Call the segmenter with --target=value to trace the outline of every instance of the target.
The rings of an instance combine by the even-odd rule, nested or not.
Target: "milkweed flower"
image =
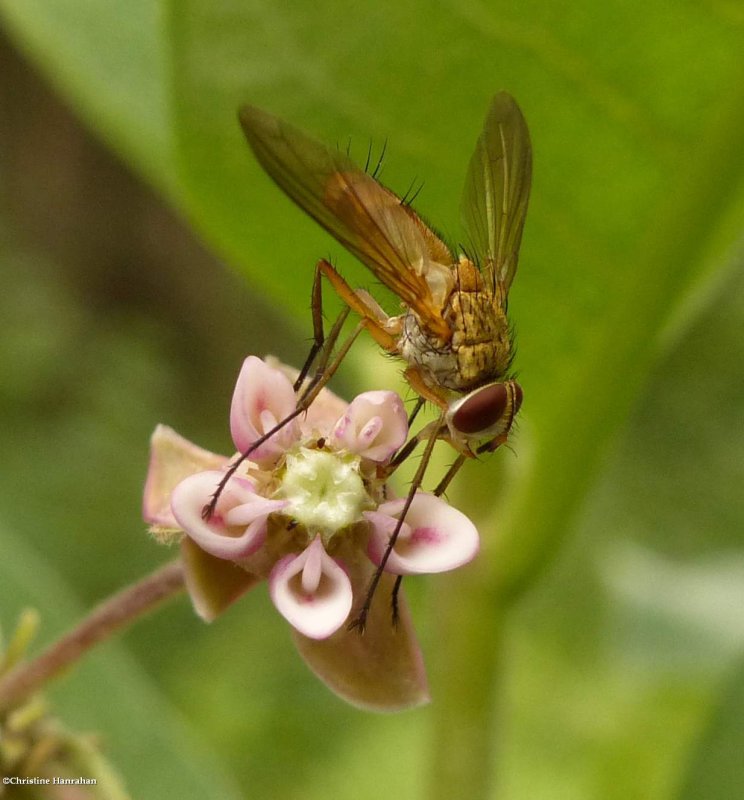
[[[426,676],[404,597],[399,597],[397,625],[392,623],[389,597],[398,575],[440,572],[460,566],[475,557],[480,541],[471,520],[439,498],[421,491],[415,495],[374,596],[363,636],[347,627],[358,614],[404,506],[404,499],[392,499],[385,483],[385,466],[406,440],[409,430],[401,397],[390,391],[371,391],[360,394],[348,405],[324,388],[309,408],[254,450],[227,482],[207,520],[202,513],[231,463],[228,458],[201,449],[163,425],[156,428],[151,441],[151,456],[142,511],[158,541],[180,541],[188,590],[197,613],[209,622],[249,589],[266,578],[273,605],[291,625],[298,649],[312,670],[335,692],[357,706],[388,711],[417,705],[429,700]],[[297,408],[290,370],[271,360],[248,356],[242,365],[231,404],[230,427],[235,448],[244,452]]]

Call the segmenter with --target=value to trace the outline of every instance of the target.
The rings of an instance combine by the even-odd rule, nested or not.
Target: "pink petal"
[[[318,536],[299,556],[289,555],[277,562],[269,578],[269,587],[272,600],[279,611],[296,630],[313,639],[323,639],[329,637],[343,625],[349,614],[352,604],[352,593],[351,584],[345,572],[324,550],[321,538]]]
[[[321,436],[329,436],[334,424],[345,411],[348,404],[325,386],[312,403],[310,407],[299,419],[300,425],[303,435],[310,436],[314,434]],[[299,370],[284,364],[274,357],[268,356],[264,359],[266,364],[284,373],[293,384],[299,375]]]
[[[178,527],[170,507],[170,495],[177,484],[187,476],[205,470],[218,469],[226,463],[227,459],[196,446],[167,426],[158,425],[152,435],[150,442],[151,452],[143,499],[143,516],[146,522],[155,525],[169,527]]]
[[[196,545],[190,538],[184,537],[181,543],[181,555],[184,567],[186,587],[196,612],[205,622],[211,622],[236,600],[261,580],[258,576],[253,575],[233,562],[217,558],[207,553]]]
[[[231,434],[236,447],[242,452],[247,451],[254,442],[294,411],[296,407],[296,396],[289,378],[280,370],[271,367],[255,356],[249,356],[243,363],[235,388],[232,401],[230,418]],[[251,459],[258,462],[276,460],[297,438],[299,429],[298,422],[293,420],[251,454]]]
[[[227,526],[247,526],[262,518],[266,518],[269,514],[279,510],[287,505],[288,501],[269,500],[258,495],[254,495],[246,502],[235,506],[224,512],[222,515],[224,521]]]
[[[329,436],[335,422],[344,412],[348,404],[327,388],[323,388],[304,415],[300,419],[300,423],[303,433],[309,436],[315,433],[322,436]]]
[[[333,432],[333,439],[336,447],[346,449],[363,457],[380,463],[391,457],[405,441],[408,434],[407,416],[401,399],[396,393],[387,391],[370,391],[359,395],[353,400],[344,414],[337,422]]]
[[[476,527],[465,515],[434,495],[418,492],[414,498],[394,547],[386,564],[385,570],[399,575],[443,572],[454,569],[472,560],[479,550],[479,537]],[[380,563],[405,501],[404,497],[382,504],[377,510],[363,514],[372,525],[368,546],[368,554],[373,563]]]
[[[397,625],[392,625],[390,599],[395,576],[384,574],[373,599],[364,634],[343,626],[330,637],[321,641],[303,636],[301,632],[294,631],[294,637],[298,650],[312,671],[336,694],[354,706],[367,710],[386,712],[400,711],[427,703],[430,699],[423,661],[413,628],[403,592],[398,593],[399,616]],[[373,569],[367,561],[367,570],[353,579],[357,597],[356,607],[351,616],[353,620],[363,599]]]
[[[224,474],[218,471],[208,471],[189,476],[174,489],[171,500],[173,514],[178,523],[192,540],[205,551],[219,558],[233,560],[246,557],[257,551],[264,542],[268,515],[285,507],[288,501],[270,501],[255,494],[253,483],[244,478],[234,477],[230,480],[219,498],[214,515],[208,520],[202,519],[202,512]],[[234,522],[231,517],[246,520],[242,524]]]

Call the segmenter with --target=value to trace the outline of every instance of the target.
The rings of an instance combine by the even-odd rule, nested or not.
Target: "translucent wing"
[[[359,259],[412,309],[429,332],[448,339],[451,331],[442,318],[441,311],[452,284],[451,255],[446,247],[398,197],[360,169],[344,154],[318,143],[294,127],[259,109],[247,106],[240,110],[240,121],[247,139],[262,167],[284,192]]]
[[[532,156],[529,132],[524,118],[515,100],[507,92],[501,92],[493,98],[483,129],[470,162],[463,195],[461,211],[464,226],[483,270],[486,283],[491,285],[494,294],[505,298],[515,275],[531,185]]]

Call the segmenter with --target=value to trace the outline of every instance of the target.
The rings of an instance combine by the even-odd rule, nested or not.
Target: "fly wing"
[[[501,92],[493,98],[483,129],[470,162],[463,195],[461,211],[464,226],[483,270],[486,284],[490,286],[495,297],[500,297],[504,303],[517,268],[519,250],[528,204],[531,183],[532,155],[529,133],[526,122],[515,100],[507,92]]]
[[[453,282],[452,269],[434,260],[444,252],[452,259],[445,246],[399,198],[358,167],[344,154],[315,141],[294,127],[255,107],[246,106],[240,110],[240,121],[246,137],[260,164],[283,191],[373,272],[378,279],[394,292],[415,312],[426,329],[442,338],[449,338],[450,331],[441,314],[445,299]]]

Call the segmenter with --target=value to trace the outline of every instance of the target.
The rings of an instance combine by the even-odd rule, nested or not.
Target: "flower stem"
[[[139,582],[124,589],[98,606],[72,630],[54,643],[31,662],[19,665],[0,680],[0,711],[12,707],[55,677],[66,668],[78,661],[93,646],[106,639],[154,608],[162,602],[183,590],[185,586],[183,568],[179,559],[160,568]]]
[[[470,800],[484,800],[493,797],[495,739],[497,735],[498,700],[501,684],[504,615],[475,563],[467,569],[446,577],[449,585],[441,588],[437,595],[451,600],[436,603],[437,635],[447,645],[439,653],[431,674],[432,690],[433,737],[427,797],[431,800],[449,800],[454,797],[466,797]],[[458,598],[456,603],[451,602],[452,597]]]

